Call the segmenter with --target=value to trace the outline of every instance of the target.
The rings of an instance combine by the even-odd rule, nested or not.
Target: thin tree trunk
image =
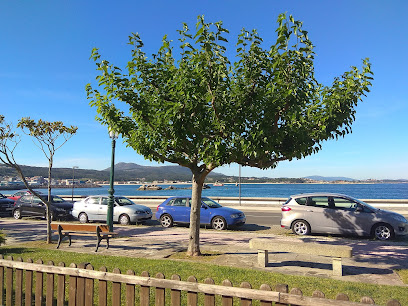
[[[50,244],[52,243],[51,226],[51,188],[52,168],[52,163],[53,165],[52,158],[50,159],[49,160],[48,179],[48,200],[46,204],[46,213],[47,233],[47,243]]]
[[[205,179],[209,172],[205,172],[193,171],[192,188],[191,210],[190,215],[190,227],[189,242],[188,246],[187,255],[192,256],[197,256],[201,255],[200,248],[200,240],[199,236],[200,232],[200,220],[201,198],[203,186]]]

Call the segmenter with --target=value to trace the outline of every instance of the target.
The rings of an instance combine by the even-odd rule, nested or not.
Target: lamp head
[[[109,137],[114,140],[118,138],[119,134],[119,133],[113,130],[109,127]]]

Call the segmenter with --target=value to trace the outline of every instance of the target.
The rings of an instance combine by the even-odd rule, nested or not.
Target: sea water
[[[303,193],[318,192],[327,192],[345,194],[360,199],[408,199],[408,183],[380,184],[353,184],[348,184],[241,184],[241,197],[249,197],[286,198],[292,195]],[[132,196],[176,196],[191,195],[191,185],[177,184],[171,186],[177,189],[168,190],[164,190],[171,185],[161,184],[157,184],[163,188],[162,190],[138,190],[140,185],[114,185],[115,195]],[[214,197],[239,197],[239,186],[232,184],[226,184],[223,186],[213,186],[209,184],[211,188],[203,190],[203,196]],[[99,195],[108,194],[109,185],[95,188],[74,188],[74,195]],[[53,188],[51,193],[59,195],[72,195],[72,188]],[[16,191],[2,191],[3,194],[11,194]],[[48,189],[37,189],[46,194]]]

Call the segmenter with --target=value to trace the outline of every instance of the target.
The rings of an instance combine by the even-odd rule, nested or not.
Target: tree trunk
[[[46,214],[47,232],[47,244],[51,244],[52,242],[51,222],[51,188],[52,168],[52,159],[53,158],[49,159],[48,179],[48,196],[46,204]]]
[[[200,230],[200,220],[201,198],[203,186],[205,179],[209,172],[205,171],[206,172],[194,171],[193,170],[192,189],[191,209],[190,216],[190,228],[189,241],[187,253],[188,256],[197,256],[201,255],[200,248],[200,242],[199,238]]]

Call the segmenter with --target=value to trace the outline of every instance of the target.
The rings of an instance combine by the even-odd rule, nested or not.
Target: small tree
[[[89,83],[86,88],[90,104],[96,108],[99,115],[98,120],[120,132],[128,145],[149,160],[176,163],[192,170],[192,199],[188,255],[200,255],[199,237],[201,193],[206,176],[217,167],[232,163],[264,169],[276,167],[279,161],[299,159],[320,151],[323,140],[341,137],[350,132],[357,103],[369,90],[371,74],[369,61],[364,59],[362,72],[355,67],[334,80],[330,88],[319,84],[315,78],[313,65],[314,55],[313,46],[301,22],[282,14],[278,17],[277,40],[270,48],[264,49],[262,39],[255,30],[248,32],[244,28],[238,36],[234,63],[226,57],[227,39],[223,36],[229,32],[222,27],[222,22],[206,23],[203,17],[198,17],[195,33],[191,33],[186,23],[179,32],[180,52],[175,59],[170,41],[164,35],[162,48],[150,60],[142,50],[143,42],[137,33],[129,37],[129,44],[133,45],[132,58],[127,64],[127,75],[104,59],[100,61],[98,50],[94,48],[91,58],[96,61],[100,74],[97,79],[102,92],[94,90]],[[129,114],[125,113],[119,102],[126,103]]]
[[[51,122],[40,120],[36,122],[28,117],[19,120],[17,127],[19,127],[28,135],[32,137],[37,141],[33,142],[41,149],[48,160],[48,196],[46,200],[44,200],[46,207],[47,233],[47,243],[51,243],[52,239],[51,232],[51,212],[50,208],[51,202],[51,190],[52,170],[55,152],[73,136],[77,132],[77,127],[71,126],[65,126],[61,121]],[[20,137],[12,131],[12,127],[4,122],[4,116],[0,116],[0,161],[4,164],[15,169],[27,188],[34,194],[39,197],[38,193],[34,191],[28,183],[20,167],[15,160],[14,155],[14,151],[20,141]]]

